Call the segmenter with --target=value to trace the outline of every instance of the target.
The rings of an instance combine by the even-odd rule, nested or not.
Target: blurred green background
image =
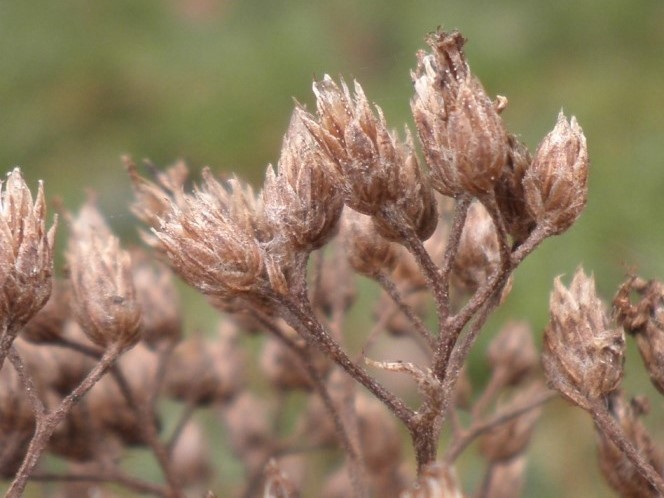
[[[468,37],[467,53],[472,67],[490,93],[508,96],[510,105],[503,115],[511,130],[533,148],[554,123],[559,110],[576,115],[587,136],[592,161],[588,209],[573,230],[548,242],[519,269],[512,294],[489,328],[511,317],[530,319],[539,334],[547,318],[548,294],[553,276],[572,272],[578,264],[595,273],[601,294],[610,299],[627,268],[636,268],[644,277],[664,277],[664,0],[560,0],[555,2],[431,0],[399,2],[343,0],[313,1],[222,0],[4,1],[0,4],[0,164],[7,171],[20,164],[31,186],[43,178],[48,196],[61,196],[69,208],[78,208],[88,187],[99,192],[100,203],[115,229],[128,239],[135,240],[135,224],[128,210],[131,190],[119,157],[126,153],[165,165],[184,157],[195,171],[208,164],[218,173],[235,172],[259,186],[266,164],[277,161],[280,142],[295,99],[312,106],[311,79],[325,73],[359,79],[370,99],[381,105],[394,128],[409,123],[410,71],[425,34],[439,26],[459,29]],[[584,415],[558,401],[545,413],[531,452],[533,457],[525,497],[607,496],[594,462],[592,426]],[[651,392],[632,350],[627,380],[631,390]],[[475,361],[472,374],[479,380],[483,375],[481,361]],[[653,409],[661,414],[663,400],[654,396]]]

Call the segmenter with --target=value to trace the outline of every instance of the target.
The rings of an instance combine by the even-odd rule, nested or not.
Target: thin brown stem
[[[440,271],[440,279],[445,285],[449,285],[450,276],[458,250],[469,207],[472,199],[466,196],[462,196],[458,200],[455,206],[454,215]],[[441,304],[444,318],[449,317],[450,311],[449,295],[443,297],[445,298]]]
[[[19,332],[13,327],[9,326],[4,322],[2,328],[2,332],[0,332],[0,370],[2,369],[5,359],[9,353],[11,347],[15,338]]]

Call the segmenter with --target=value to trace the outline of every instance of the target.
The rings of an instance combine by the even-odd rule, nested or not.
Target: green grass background
[[[129,213],[130,188],[119,158],[123,153],[165,164],[184,157],[195,171],[207,164],[220,173],[235,172],[259,186],[266,165],[278,159],[279,146],[295,99],[312,106],[311,78],[327,73],[361,81],[369,98],[382,106],[392,126],[412,125],[408,107],[412,90],[409,75],[425,34],[440,25],[447,29],[458,28],[469,38],[467,53],[473,69],[491,94],[507,95],[511,104],[503,116],[511,129],[533,148],[553,125],[559,110],[576,115],[588,138],[591,161],[590,192],[586,212],[571,231],[548,242],[519,269],[510,300],[489,325],[486,337],[508,317],[529,319],[539,334],[547,318],[548,294],[553,276],[572,272],[578,264],[595,273],[601,293],[610,299],[626,268],[635,267],[643,276],[664,278],[664,2],[660,0],[573,0],[545,1],[413,0],[400,2],[344,0],[314,1],[208,0],[20,1],[0,1],[0,166],[7,171],[20,164],[31,186],[44,179],[48,196],[60,196],[71,210],[79,207],[87,187],[99,192],[100,203],[114,228],[128,240],[135,240],[135,223]],[[525,497],[601,497],[609,493],[599,479],[594,460],[592,426],[584,415],[560,402],[546,412],[531,451],[533,457]],[[633,350],[626,377],[630,390],[651,392]],[[205,326],[212,314],[197,300],[190,300],[192,326]],[[484,377],[481,347],[473,356],[473,374],[479,382]],[[662,414],[662,398],[653,397],[654,412]]]

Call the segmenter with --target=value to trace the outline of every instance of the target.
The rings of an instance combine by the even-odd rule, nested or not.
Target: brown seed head
[[[504,423],[497,425],[485,434],[480,443],[481,450],[486,459],[492,462],[509,460],[525,452],[530,440],[537,421],[541,413],[541,407],[536,407],[521,414]],[[497,414],[504,413],[525,405],[542,390],[543,386],[538,382],[518,392],[513,396],[510,402],[497,410]]]
[[[462,233],[453,269],[454,284],[461,290],[471,293],[488,280],[490,276],[497,268],[500,262],[498,238],[494,223],[486,208],[479,202],[475,202],[470,205]]]
[[[396,263],[397,253],[396,246],[381,236],[378,232],[370,217],[353,210],[347,209],[344,213],[342,221],[342,238],[348,260],[352,268],[362,275],[372,278],[382,273],[390,274]]]
[[[66,321],[69,319],[71,314],[70,305],[71,294],[68,283],[54,278],[52,286],[52,291],[49,299],[44,307],[31,318],[21,331],[21,337],[31,342],[38,343],[49,343],[56,342],[63,336]]]
[[[51,283],[53,268],[53,247],[56,224],[46,231],[46,210],[43,185],[40,181],[35,203],[18,167],[7,175],[6,182],[0,182],[0,325],[8,329],[14,334],[47,302],[51,291]]]
[[[491,342],[489,346],[487,358],[493,370],[493,375],[500,376],[502,385],[513,385],[517,384],[537,367],[539,359],[534,343],[532,331],[527,322],[509,322]]]
[[[420,473],[420,477],[412,484],[410,488],[400,494],[400,498],[463,498],[464,495],[460,487],[454,467],[438,462],[434,462],[424,467]]]
[[[180,201],[171,200],[167,209],[152,230],[157,240],[156,245],[166,256],[173,270],[189,284],[205,294],[231,298],[239,294],[259,291],[266,282],[264,271],[264,255],[258,240],[265,226],[252,191],[234,179],[228,182],[228,188],[220,184],[206,168],[203,172],[204,185]]]
[[[472,75],[462,49],[465,40],[459,32],[446,33],[441,31],[431,35],[427,41],[433,50],[432,54],[418,53],[418,67],[412,75],[416,93],[411,102],[412,111],[427,162],[430,168],[433,187],[444,195],[453,196],[466,192],[476,196],[484,195],[491,191],[501,175],[507,159],[507,133],[495,105],[486,94],[480,82]]]
[[[587,180],[589,163],[586,140],[582,130],[573,116],[569,123],[561,111],[555,127],[541,142],[530,167],[526,172],[523,181],[527,208],[530,214],[540,225],[544,225],[553,234],[562,233],[574,223],[584,208],[587,200]]]
[[[116,344],[125,349],[132,347],[140,338],[140,307],[137,301],[131,271],[131,259],[129,253],[121,249],[117,238],[113,235],[92,201],[88,201],[81,209],[77,218],[72,221],[71,232],[67,254],[73,300],[73,314],[87,335],[96,345],[105,348],[112,344]]]
[[[303,121],[321,149],[328,156],[333,167],[333,173],[344,193],[345,201],[348,206],[364,214],[374,216],[379,230],[383,236],[397,240],[402,239],[396,223],[406,223],[423,239],[428,238],[435,228],[437,221],[435,199],[413,151],[412,139],[407,132],[406,142],[401,142],[394,132],[389,132],[381,109],[377,107],[374,114],[359,83],[355,82],[353,96],[343,80],[338,86],[328,75],[322,81],[314,83],[314,92],[317,98],[318,118],[302,113]]]
[[[160,344],[180,341],[182,333],[182,319],[179,298],[173,279],[172,273],[163,265],[157,262],[149,260],[146,254],[140,251],[136,251],[132,254],[133,266],[133,279],[135,284],[137,299],[142,311],[141,330],[142,340],[150,347],[157,348]]]
[[[320,248],[334,235],[343,207],[343,200],[340,187],[334,180],[329,158],[320,148],[309,133],[301,118],[304,112],[301,108],[296,108],[283,141],[277,175],[270,166],[267,171],[262,195],[267,220],[274,225],[276,231],[285,236],[295,250],[307,252]]]
[[[300,358],[297,354],[277,339],[270,337],[264,341],[260,359],[260,366],[263,373],[272,386],[280,390],[303,389],[308,390],[312,388],[311,379]],[[315,350],[307,353],[309,360],[316,370],[321,374],[331,367],[330,361]],[[299,343],[301,342],[296,333],[292,330],[291,339]]]
[[[190,420],[185,426],[172,451],[172,467],[176,476],[183,485],[188,486],[205,483],[209,479],[212,474],[212,468],[210,462],[210,450],[207,437],[203,428],[195,420]]]
[[[609,329],[603,304],[597,296],[593,277],[586,276],[580,267],[574,276],[569,289],[565,288],[558,277],[554,282],[554,288],[550,300],[550,320],[545,330],[542,357],[543,365],[549,381],[561,393],[575,403],[585,407],[588,400],[595,400],[611,392],[619,386],[623,373],[625,342],[622,329]]]
[[[521,143],[515,136],[510,134],[508,138],[508,149],[507,162],[502,174],[495,187],[496,202],[504,220],[507,231],[517,245],[525,240],[536,225],[535,221],[527,209],[523,184],[523,179],[532,161],[531,156],[525,144]]]
[[[525,482],[525,474],[527,459],[526,455],[522,455],[512,459],[493,463],[491,469],[491,476],[486,491],[486,498],[512,498],[520,496]]]
[[[642,358],[653,384],[660,392],[664,394],[664,285],[657,281],[645,281],[636,277],[630,277],[620,288],[613,302],[617,322],[623,326],[624,330],[635,338]],[[630,300],[630,296],[634,291],[641,299],[633,305]]]
[[[616,447],[604,433],[597,430],[598,442],[599,464],[604,476],[613,489],[617,491],[620,496],[626,498],[654,498],[660,496],[656,490],[640,473],[620,449]],[[664,457],[639,418],[630,405],[622,396],[621,392],[614,392],[608,398],[609,410],[626,435],[628,440],[634,445],[636,449],[661,476],[664,472]]]

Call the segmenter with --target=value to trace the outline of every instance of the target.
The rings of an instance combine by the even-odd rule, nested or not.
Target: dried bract
[[[375,277],[382,273],[389,274],[396,264],[397,254],[396,246],[389,242],[378,233],[370,217],[352,210],[346,210],[342,222],[342,238],[348,260],[352,268],[360,274],[369,277]]]
[[[91,341],[104,349],[113,343],[123,349],[131,348],[140,338],[140,307],[137,301],[131,270],[131,259],[129,253],[121,249],[117,238],[113,236],[110,230],[92,202],[88,201],[81,209],[77,218],[73,220],[67,255],[73,300],[73,314]]]
[[[423,240],[429,237],[435,228],[437,221],[435,202],[431,188],[419,166],[409,133],[405,142],[399,141],[395,133],[388,131],[385,119],[380,108],[376,107],[376,115],[372,110],[360,85],[355,81],[353,96],[344,81],[338,86],[328,75],[323,80],[314,84],[314,92],[317,98],[318,119],[302,112],[302,119],[319,146],[328,156],[333,167],[333,174],[343,190],[346,204],[361,213],[374,216],[381,235],[394,240],[402,240],[398,224],[407,224]]]
[[[622,498],[647,498],[660,496],[657,491],[624,454],[603,432],[597,430],[598,440],[599,463],[603,474],[608,483],[619,493]],[[620,392],[616,392],[608,397],[609,411],[624,432],[628,440],[634,445],[636,449],[660,475],[664,475],[664,457],[651,438],[638,416],[630,405],[625,401]]]
[[[562,233],[574,223],[584,208],[587,200],[587,181],[589,162],[586,139],[574,116],[569,123],[561,111],[554,129],[541,141],[530,168],[526,171],[523,181],[527,208],[533,218],[553,234]]]
[[[554,282],[554,289],[550,298],[550,320],[545,330],[542,357],[543,366],[551,385],[572,401],[586,408],[588,400],[595,400],[611,392],[619,386],[623,373],[625,342],[622,329],[609,329],[608,323],[603,304],[596,295],[594,279],[585,275],[582,269],[578,269],[574,276],[569,289],[565,288],[558,277]]]
[[[332,177],[330,161],[313,139],[302,122],[301,116],[304,111],[298,108],[294,113],[283,141],[277,175],[270,166],[267,171],[262,195],[266,218],[275,226],[275,230],[287,238],[295,250],[307,252],[320,248],[336,233],[336,229],[343,207],[343,200],[339,186]]]
[[[446,33],[441,31],[431,35],[427,41],[433,50],[432,54],[418,53],[418,68],[412,75],[416,93],[411,102],[411,107],[426,160],[430,168],[433,187],[444,195],[455,196],[464,192],[479,196],[489,193],[501,176],[507,157],[507,132],[494,104],[486,94],[480,82],[472,75],[462,49],[465,40],[459,32]]]
[[[13,335],[47,302],[51,291],[51,282],[53,270],[53,247],[56,224],[46,231],[46,209],[43,186],[41,181],[34,201],[19,169],[15,168],[7,177],[6,182],[0,182],[0,324],[2,328],[2,336],[6,333]]]
[[[613,302],[617,320],[623,327],[626,332],[635,338],[642,358],[653,384],[660,392],[664,394],[664,285],[657,281],[645,281],[636,277],[630,277],[619,289]],[[635,304],[631,304],[630,295],[633,291],[640,296],[640,300]]]

